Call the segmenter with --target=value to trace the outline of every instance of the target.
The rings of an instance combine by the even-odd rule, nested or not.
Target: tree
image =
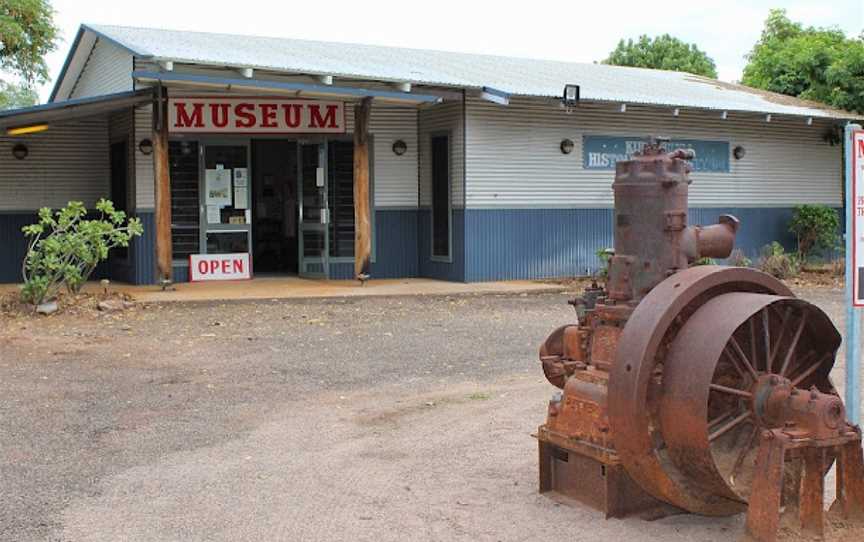
[[[631,39],[620,41],[615,49],[603,63],[612,65],[638,67],[678,71],[701,75],[716,79],[717,75],[715,63],[708,55],[693,44],[688,44],[668,34],[664,34],[653,39],[644,34],[635,41]]]
[[[36,85],[45,83],[48,79],[48,68],[44,56],[56,48],[58,36],[58,30],[53,21],[54,12],[49,0],[1,0],[0,5],[0,70],[18,76],[23,84],[19,85],[0,80],[0,104],[28,104],[27,90],[32,94]]]
[[[743,72],[742,84],[809,100],[818,101],[835,107],[864,113],[864,36],[850,38],[837,28],[804,27],[801,23],[790,21],[784,9],[775,9],[770,12],[761,36],[747,57],[748,63]]]
[[[28,86],[0,81],[0,110],[18,108],[31,106],[36,104],[37,100],[37,96],[34,90]]]

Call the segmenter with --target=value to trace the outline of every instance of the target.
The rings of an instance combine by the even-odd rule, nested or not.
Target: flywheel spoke
[[[718,384],[710,384],[710,389],[716,391],[729,394],[736,395],[742,397],[748,398],[752,398],[752,394],[747,391],[729,387]]]
[[[796,330],[780,370],[780,375],[786,376],[785,375],[798,343],[806,323],[806,314],[802,314],[798,327]]]
[[[810,376],[817,370],[822,366],[823,362],[827,360],[831,354],[831,352],[826,352],[819,360],[798,376],[792,380],[792,385],[796,387],[803,381]]]
[[[730,344],[732,344],[733,348],[738,355],[740,359],[743,363],[745,367],[754,379],[754,380],[758,379],[758,375],[754,367],[748,359],[741,348],[741,347],[734,335],[730,337]]]
[[[789,325],[792,307],[788,306],[782,316],[780,332],[776,340],[774,348],[770,351],[769,362],[769,372],[773,365],[785,337],[787,325]]]
[[[725,434],[732,429],[750,418],[751,414],[749,411],[745,411],[730,421],[724,424],[713,432],[709,434],[709,442],[713,441]]]
[[[758,434],[758,426],[753,425],[750,436],[748,437],[746,445],[742,447],[734,463],[731,471],[729,477],[731,484],[735,484],[734,480],[736,475],[741,467],[746,456],[752,449],[756,442]]]

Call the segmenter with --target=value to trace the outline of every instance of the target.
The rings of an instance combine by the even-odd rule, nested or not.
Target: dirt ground
[[[552,329],[575,318],[565,294],[398,298],[143,305],[117,314],[83,311],[41,318],[0,316],[0,541],[173,540],[423,540],[436,541],[603,540],[726,541],[740,538],[743,518],[712,519],[683,514],[650,523],[635,519],[607,521],[590,509],[561,505],[537,492],[536,442],[530,435],[543,420],[552,387],[543,377],[536,359],[537,346]],[[842,330],[842,293],[835,288],[807,288],[800,293],[826,310]],[[842,366],[833,375],[842,383]]]

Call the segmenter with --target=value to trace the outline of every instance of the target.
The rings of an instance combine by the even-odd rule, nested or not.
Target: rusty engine
[[[696,264],[700,259],[729,257],[740,222],[731,215],[720,216],[718,224],[705,227],[687,225],[691,150],[668,152],[654,139],[635,158],[617,163],[614,184],[614,252],[610,253],[605,287],[594,284],[573,302],[579,322],[556,329],[540,347],[540,360],[547,379],[559,389],[549,403],[546,423],[538,428],[540,492],[551,491],[601,510],[607,518],[634,515],[651,518],[681,511],[717,517],[747,512],[747,534],[759,541],[776,540],[782,508],[799,528],[820,535],[823,530],[823,478],[832,464],[837,463],[837,500],[832,508],[846,518],[864,517],[864,476],[860,429],[846,422],[844,406],[829,378],[842,337],[821,309],[794,296],[788,287],[770,275],[748,268]]]

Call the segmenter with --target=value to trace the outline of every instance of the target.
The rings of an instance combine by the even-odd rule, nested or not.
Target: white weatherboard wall
[[[374,202],[376,208],[416,208],[418,204],[418,191],[417,187],[418,171],[417,109],[412,106],[392,106],[373,103],[369,129],[372,136],[372,166]],[[152,156],[145,156],[136,150],[135,161],[137,209],[141,210],[154,209],[154,177]],[[141,139],[152,138],[152,107],[148,105],[135,109],[135,122],[136,128],[135,147]],[[354,117],[353,104],[346,104],[346,135],[353,134]],[[406,142],[407,150],[403,156],[396,156],[392,150],[393,143],[400,139]],[[285,135],[286,138],[302,137],[302,135]]]
[[[690,194],[690,207],[744,206],[749,207],[787,207],[802,203],[841,204],[841,150],[824,142],[822,137],[829,124],[818,121],[807,127],[805,118],[773,118],[769,124],[763,116],[730,114],[723,120],[720,112],[682,111],[677,118],[670,109],[630,105],[623,114],[615,104],[581,104],[569,115],[554,100],[512,99],[509,106],[501,106],[476,99],[469,99],[466,110],[467,139],[466,174],[467,206],[474,208],[530,207],[569,207],[600,208],[612,206],[614,170],[583,170],[582,141],[583,135],[654,136],[729,141],[731,151],[737,144],[747,149],[743,160],[730,159],[730,173],[694,173]],[[565,138],[572,139],[576,146],[570,155],[562,154],[558,145]]]
[[[431,136],[439,134],[449,134],[451,151],[450,160],[451,192],[451,200],[453,208],[463,208],[464,161],[463,128],[463,113],[462,102],[454,103],[450,102],[420,109],[419,116],[420,152],[419,190],[420,194],[420,205],[424,207],[431,207]]]
[[[133,82],[131,77],[133,58],[130,53],[102,39],[97,39],[83,68],[71,91],[70,99],[83,98],[133,90]]]
[[[110,183],[109,134],[107,118],[54,124],[45,132],[19,137],[0,137],[0,200],[0,211],[36,210],[45,206],[55,208],[65,206],[70,200],[81,201],[90,209],[100,197],[109,197]],[[19,142],[28,146],[29,154],[25,160],[17,160],[12,155],[12,147]]]

